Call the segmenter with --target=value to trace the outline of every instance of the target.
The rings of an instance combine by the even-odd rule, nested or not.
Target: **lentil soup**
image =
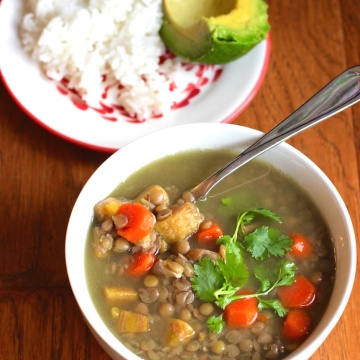
[[[252,161],[225,179],[212,190],[205,201],[194,202],[188,190],[233,158],[235,154],[227,150],[207,150],[186,152],[162,158],[137,171],[94,207],[94,218],[89,231],[86,259],[87,283],[94,303],[103,320],[120,341],[141,358],[154,360],[169,359],[283,359],[298,347],[315,327],[325,310],[332,291],[335,275],[335,258],[330,234],[318,211],[303,190],[288,177],[268,164],[259,160]]]

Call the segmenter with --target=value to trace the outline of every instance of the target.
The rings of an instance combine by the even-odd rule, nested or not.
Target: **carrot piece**
[[[246,327],[254,323],[258,316],[258,300],[254,297],[250,297],[248,298],[243,298],[236,300],[232,302],[226,306],[224,312],[223,317],[226,323],[231,327],[235,328]],[[247,293],[242,292],[241,291],[242,295]]]
[[[301,275],[296,275],[293,284],[289,286],[285,286],[279,287],[278,292],[278,296],[281,302],[285,307],[290,308],[306,308],[312,305],[316,298],[316,288],[305,276]]]
[[[203,229],[200,227],[196,234],[196,238],[199,243],[206,244],[211,243],[215,241],[220,237],[223,235],[222,230],[218,224],[216,222],[212,221],[212,223],[210,227]]]
[[[155,262],[155,258],[156,258],[154,254],[145,253],[141,252],[136,252],[138,253],[135,253],[132,261],[127,268],[125,272],[128,275],[136,277],[145,275],[151,269]]]
[[[292,239],[293,243],[289,252],[289,254],[295,257],[300,258],[304,258],[312,254],[313,252],[313,246],[308,238],[302,234],[296,233],[297,234],[293,234],[289,237]]]
[[[126,203],[121,205],[116,215],[122,215],[127,218],[127,223],[122,227],[117,229],[117,233],[129,241],[136,244],[137,243],[151,232],[154,226],[156,221],[155,217],[146,207],[139,203]]]
[[[299,342],[308,334],[310,326],[310,318],[309,314],[305,311],[300,309],[292,309],[287,315],[283,324],[282,331],[282,335],[288,340],[294,342]]]

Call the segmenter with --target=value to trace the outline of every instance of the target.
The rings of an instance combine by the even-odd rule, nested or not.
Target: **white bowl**
[[[240,126],[228,124],[208,124],[200,123],[172,127],[152,133],[134,141],[115,153],[98,168],[83,188],[75,204],[69,221],[66,238],[66,261],[68,274],[73,292],[88,325],[104,350],[114,359],[138,360],[139,358],[121,344],[106,326],[97,312],[89,294],[85,275],[84,256],[88,229],[92,218],[94,204],[107,196],[121,182],[136,170],[158,158],[184,150],[229,148],[241,151],[261,136],[261,132]],[[283,143],[262,155],[261,159],[269,162],[292,177],[303,187],[320,210],[323,217],[327,223],[334,240],[337,267],[334,288],[329,304],[319,324],[301,346],[291,354],[291,359],[308,359],[322,343],[331,331],[344,311],[352,289],[356,268],[356,248],[354,230],[349,214],[337,190],[323,172],[308,158],[288,144]],[[162,146],[152,146],[161,140]],[[116,176],[113,175],[116,168]]]

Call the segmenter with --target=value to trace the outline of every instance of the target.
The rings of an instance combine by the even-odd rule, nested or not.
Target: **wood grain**
[[[87,328],[72,294],[67,277],[64,256],[64,241],[67,223],[73,205],[82,187],[93,172],[108,156],[78,147],[62,140],[49,133],[30,120],[18,107],[1,83],[0,88],[0,232],[1,236],[0,265],[0,360],[65,359],[109,360]],[[235,119],[234,123],[266,131],[283,119],[335,76],[346,68],[360,63],[360,6],[358,0],[269,0],[272,47],[271,59],[265,79],[259,91],[249,106]],[[303,152],[323,170],[340,192],[352,218],[358,239],[360,234],[360,194],[359,190],[360,158],[360,104],[291,139],[289,143]],[[360,329],[360,280],[356,278],[355,285],[348,305],[341,319],[329,336],[313,356],[311,360],[344,359],[357,359],[357,346]]]

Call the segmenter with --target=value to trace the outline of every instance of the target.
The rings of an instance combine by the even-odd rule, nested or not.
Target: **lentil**
[[[172,210],[168,208],[163,208],[165,209],[160,210],[157,215],[157,220],[160,221],[165,219],[171,216],[172,214]]]
[[[129,242],[125,239],[121,237],[119,237],[115,239],[114,246],[114,252],[119,252],[119,253],[123,252],[127,252],[130,248],[131,246]]]
[[[118,229],[122,228],[127,225],[128,221],[127,217],[123,215],[119,214],[121,215],[114,215],[112,218],[113,221],[117,229],[118,227]]]
[[[173,315],[174,313],[174,306],[172,304],[168,303],[164,303],[159,306],[159,312],[160,316],[165,317],[169,317]]]
[[[253,345],[253,341],[251,339],[247,338],[240,340],[240,342],[239,347],[242,352],[246,353],[250,353],[252,350],[254,346]]]
[[[215,354],[222,354],[225,350],[225,343],[222,341],[216,341],[211,347],[211,351]]]
[[[188,241],[184,239],[182,240],[181,240],[175,244],[175,251],[178,253],[182,254],[186,254],[190,249],[190,245]]]
[[[199,310],[202,315],[208,316],[212,314],[214,310],[214,306],[210,303],[203,303],[202,305],[201,303]]]
[[[157,287],[159,284],[159,280],[157,276],[151,275],[147,275],[144,280],[144,286],[152,288],[153,287]]]

